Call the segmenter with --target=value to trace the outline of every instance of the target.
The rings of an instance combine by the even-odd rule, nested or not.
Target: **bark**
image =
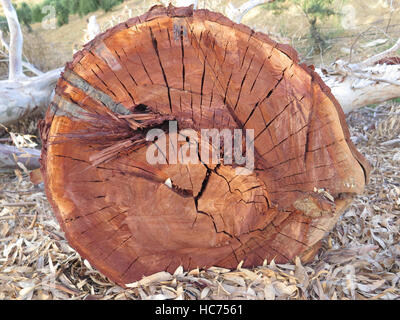
[[[328,88],[314,71],[299,62],[296,52],[289,46],[276,43],[263,34],[233,22],[220,14],[204,10],[155,6],[146,14],[129,20],[98,36],[74,56],[57,84],[55,96],[44,120],[40,125],[43,146],[41,161],[47,196],[70,243],[84,258],[110,278],[123,286],[142,277],[162,270],[173,271],[180,265],[187,269],[215,265],[234,269],[242,259],[245,266],[261,265],[265,258],[283,263],[300,256],[306,261],[312,260],[320,241],[333,227],[340,215],[355,195],[362,192],[368,178],[369,166],[351,142],[343,112]],[[169,160],[164,164],[148,164],[146,153],[154,144],[146,141],[146,133],[153,128],[169,129],[171,119],[177,121],[179,130],[189,128],[198,132],[202,129],[254,129],[255,170],[247,175],[238,175],[237,167],[223,161],[217,164],[206,164],[202,154],[194,147],[197,164],[173,163],[174,151],[186,146],[196,146],[196,138],[184,139],[170,144],[170,151],[158,155]],[[222,151],[217,141],[203,141],[202,149]],[[175,131],[171,129],[167,136],[174,140]],[[154,143],[160,147],[162,141]]]

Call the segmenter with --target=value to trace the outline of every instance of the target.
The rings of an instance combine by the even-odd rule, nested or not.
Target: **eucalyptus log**
[[[300,64],[296,51],[289,46],[276,43],[267,36],[235,23],[218,13],[186,7],[181,8],[156,6],[143,15],[129,20],[99,35],[74,56],[73,61],[67,64],[56,87],[56,94],[40,126],[43,143],[41,162],[47,196],[70,244],[95,267],[116,282],[124,285],[161,270],[172,272],[180,265],[187,269],[215,266],[234,268],[242,261],[245,267],[260,265],[266,259],[284,263],[300,256],[304,262],[312,260],[319,247],[320,240],[332,229],[340,215],[356,195],[363,192],[369,173],[369,165],[352,143],[341,107],[313,68]],[[238,167],[221,161],[214,165],[206,164],[199,153],[199,164],[148,164],[145,153],[158,142],[145,141],[149,129],[162,128],[171,136],[177,133],[168,130],[169,122],[175,120],[179,130],[189,128],[198,132],[202,129],[254,130],[255,170],[246,176],[238,174]],[[211,140],[205,146],[221,151],[216,142]],[[190,140],[172,146],[178,148]]]

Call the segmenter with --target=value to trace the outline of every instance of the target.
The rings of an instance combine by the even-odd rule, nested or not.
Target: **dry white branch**
[[[228,3],[228,4],[225,11],[226,15],[233,21],[237,23],[240,23],[244,16],[251,10],[256,7],[265,3],[272,2],[274,1],[272,0],[252,0],[246,2],[239,7],[237,9],[232,3]]]
[[[15,80],[24,77],[23,70],[22,61],[22,57],[23,37],[20,25],[18,19],[17,14],[10,0],[1,0],[3,8],[4,14],[5,14],[10,32],[9,60],[9,80]]]
[[[353,110],[367,105],[380,103],[400,96],[400,65],[394,64],[376,64],[381,60],[394,54],[400,47],[400,38],[391,48],[369,58],[359,63],[350,64],[342,60],[337,60],[330,71],[320,69],[316,69],[324,81],[331,89],[333,94],[341,105],[345,113],[347,113]]]
[[[324,81],[330,88],[332,93],[339,102],[345,113],[367,105],[381,103],[388,100],[396,98],[400,96],[400,65],[388,65],[384,64],[366,68],[358,72],[351,72],[331,74],[326,74],[320,69],[316,69]]]
[[[29,170],[33,170],[39,168],[40,168],[39,160],[40,156],[40,150],[24,148],[17,148],[12,146],[4,145],[0,144],[0,172],[2,172],[20,168],[19,163]]]
[[[56,69],[35,77],[22,79],[15,81],[8,80],[0,81],[0,124],[7,125],[17,121],[26,114],[30,114],[36,111],[44,110],[49,104],[51,100],[53,90],[62,70],[63,69]]]

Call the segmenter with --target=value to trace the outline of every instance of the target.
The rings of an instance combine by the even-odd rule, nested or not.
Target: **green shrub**
[[[69,23],[69,5],[68,0],[57,0],[55,5],[57,21],[57,25],[60,26],[64,25]]]
[[[41,22],[45,15],[42,12],[42,6],[40,5],[34,5],[32,8],[32,22],[34,23]]]
[[[32,22],[32,12],[30,7],[27,3],[23,2],[22,2],[20,7],[17,7],[16,11],[20,22],[21,23],[27,27],[29,32],[33,31],[30,25]]]
[[[123,2],[123,0],[99,0],[100,2],[100,7],[105,11],[103,12],[108,12],[115,6]]]
[[[79,5],[79,12],[80,16],[87,15],[88,13],[96,11],[99,7],[99,1],[97,0],[80,0]]]
[[[7,35],[9,32],[8,24],[6,18],[4,16],[0,16],[0,29],[3,33]]]
[[[69,10],[71,14],[75,14],[79,13],[80,4],[80,0],[71,0],[67,1],[69,2]]]
[[[309,32],[313,47],[318,51],[322,51],[327,47],[326,42],[323,36],[320,31],[319,24],[324,20],[330,16],[340,14],[334,10],[334,0],[275,0],[275,2],[265,5],[276,14],[280,14],[292,4],[295,4],[303,13],[307,20],[309,24]]]

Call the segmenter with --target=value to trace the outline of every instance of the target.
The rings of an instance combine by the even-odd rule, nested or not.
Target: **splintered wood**
[[[241,260],[244,267],[261,265],[265,258],[281,263],[292,261],[297,255],[304,261],[310,261],[318,249],[319,241],[332,229],[340,215],[356,194],[362,193],[369,174],[369,166],[352,144],[342,110],[328,88],[311,68],[300,64],[296,53],[290,46],[277,44],[265,35],[233,22],[220,14],[204,10],[156,6],[142,16],[131,19],[98,36],[75,55],[58,82],[55,96],[44,121],[40,124],[43,143],[41,163],[48,198],[70,244],[95,267],[116,282],[123,286],[160,271],[173,272],[180,264],[186,269],[213,266],[235,268]],[[203,129],[254,130],[255,170],[249,175],[237,175],[237,167],[223,162],[209,166],[203,162],[183,164],[148,164],[146,152],[151,143],[146,140],[146,134],[153,128],[168,129],[168,121],[177,121],[179,130],[188,128],[199,132]],[[216,145],[209,144],[210,151]]]

